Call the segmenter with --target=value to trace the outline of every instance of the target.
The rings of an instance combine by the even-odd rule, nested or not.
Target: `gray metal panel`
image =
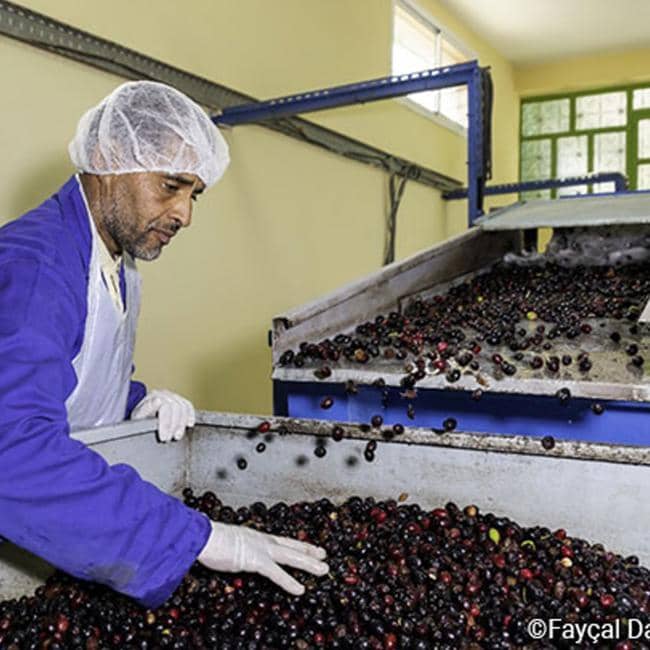
[[[644,563],[650,562],[650,541],[647,532],[650,504],[646,498],[650,467],[645,466],[470,449],[441,445],[433,433],[421,431],[416,435],[428,437],[432,444],[379,443],[375,463],[364,463],[362,456],[365,441],[346,439],[339,443],[329,443],[325,459],[317,459],[312,453],[314,442],[309,435],[291,434],[275,440],[261,456],[254,451],[255,441],[247,439],[242,429],[207,426],[197,426],[193,444],[191,483],[197,490],[214,489],[226,503],[238,506],[261,500],[267,502],[317,499],[326,496],[337,502],[351,495],[371,495],[378,499],[396,498],[403,493],[410,495],[407,502],[416,502],[425,507],[439,506],[451,500],[461,505],[474,503],[484,510],[511,517],[523,525],[543,525],[566,528],[570,535],[601,542],[616,552],[639,555]],[[235,468],[235,458],[241,454],[247,457],[249,464],[245,472]],[[296,467],[295,457],[306,454],[311,459],[306,467]],[[354,469],[347,466],[344,459],[351,455],[362,458]],[[227,468],[227,479],[217,479],[217,470]]]
[[[214,489],[225,502],[237,506],[260,500],[268,503],[279,500],[294,501],[327,497],[337,502],[353,494],[370,495],[382,499],[408,494],[408,500],[429,508],[452,500],[461,505],[476,503],[480,508],[513,518],[524,525],[543,525],[566,528],[570,534],[601,542],[617,552],[639,555],[644,563],[650,563],[650,539],[645,528],[650,515],[650,502],[644,497],[650,475],[650,449],[559,441],[551,452],[544,452],[537,441],[518,436],[488,436],[472,433],[436,435],[425,429],[408,428],[398,441],[379,444],[375,463],[360,462],[354,469],[344,463],[350,454],[360,458],[367,439],[377,438],[377,434],[363,434],[353,427],[346,427],[346,438],[340,443],[329,442],[327,457],[318,460],[312,453],[315,434],[326,435],[331,431],[332,422],[271,418],[273,432],[282,424],[290,432],[270,442],[264,455],[254,452],[255,441],[245,435],[260,424],[261,417],[225,413],[197,412],[197,426],[181,443],[157,444],[154,438],[155,421],[127,423],[74,435],[81,440],[93,439],[91,447],[112,462],[127,462],[162,489],[177,494],[181,486],[189,484],[198,490]],[[47,564],[7,543],[0,545],[0,599],[30,593],[52,570]],[[250,461],[246,471],[237,470],[234,459],[242,453]],[[295,457],[304,453],[311,459],[307,467],[296,467]],[[227,479],[218,479],[217,470],[227,468]]]
[[[143,478],[157,486],[165,492],[178,493],[187,482],[187,470],[190,451],[189,435],[177,442],[159,443],[156,438],[157,422],[156,418],[136,421],[127,421],[113,426],[99,427],[89,430],[74,432],[72,437],[86,444],[92,449],[100,454],[111,464],[126,463],[135,467]]]
[[[37,557],[6,541],[0,543],[0,600],[21,597],[19,596],[30,594],[52,574],[53,570],[52,566]]]
[[[428,289],[434,285],[448,281],[460,275],[476,271],[495,262],[508,252],[520,250],[520,233],[487,233],[473,228],[460,235],[403,260],[394,263],[312,302],[276,316],[273,320],[273,358],[275,364],[285,349],[295,348],[304,340],[314,341],[347,329],[382,312],[397,308],[399,300],[404,296]]]
[[[136,434],[155,432],[157,428],[157,421],[154,417],[142,420],[128,421],[115,425],[98,427],[90,429],[75,431],[71,432],[71,437],[89,445],[96,443],[102,443],[123,438],[127,438]]]
[[[650,224],[650,192],[640,192],[603,196],[593,195],[589,196],[551,200],[537,200],[517,203],[497,210],[477,221],[477,225],[483,230],[490,231],[514,230],[543,227],[567,227],[635,224]]]
[[[557,440],[552,450],[544,450],[536,437],[498,434],[493,435],[473,432],[455,432],[447,434],[437,434],[428,428],[405,427],[405,431],[393,443],[405,445],[422,445],[465,450],[486,451],[510,455],[517,454],[599,462],[650,466],[650,447],[640,446]],[[206,460],[195,445],[197,440],[206,429],[221,432],[248,434],[264,421],[271,424],[271,433],[282,427],[286,433],[280,439],[295,435],[318,437],[329,437],[334,423],[328,420],[317,420],[296,418],[270,417],[205,411],[197,413],[197,427],[192,436],[189,475],[195,480],[198,464]],[[340,423],[347,438],[365,441],[372,440],[385,442],[379,431],[361,432],[356,425]],[[253,448],[249,444],[248,452]]]
[[[127,463],[135,467],[143,479],[154,484],[164,491],[171,493],[178,493],[187,482],[187,460],[189,452],[189,443],[187,437],[178,442],[162,444],[157,442],[154,433],[142,433],[131,436],[97,443],[90,445],[93,450],[99,453],[111,464]]]

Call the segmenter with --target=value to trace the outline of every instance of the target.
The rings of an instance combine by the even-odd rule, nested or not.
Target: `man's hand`
[[[195,413],[193,405],[186,399],[172,392],[165,390],[152,390],[136,405],[131,414],[131,419],[134,420],[157,416],[159,420],[158,437],[161,442],[167,442],[171,440],[180,440],[183,436],[187,427],[193,427],[195,423]]]
[[[320,576],[327,574],[330,568],[323,561],[327,555],[324,549],[289,538],[265,534],[243,526],[230,525],[212,522],[212,532],[205,547],[197,558],[200,563],[213,570],[228,572],[255,572],[267,577],[286,591],[296,596],[303,595],[305,587],[293,578],[278,565],[283,564]]]

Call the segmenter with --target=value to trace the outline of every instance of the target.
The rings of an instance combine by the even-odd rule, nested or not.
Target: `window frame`
[[[439,63],[441,56],[441,37],[448,41],[454,47],[467,55],[467,61],[478,60],[478,56],[474,50],[468,46],[452,32],[445,27],[426,10],[421,7],[415,0],[392,0],[391,11],[391,41],[390,64],[391,75],[399,76],[403,73],[396,73],[393,68],[393,49],[395,45],[395,16],[397,7],[409,12],[435,32],[436,36],[435,56],[437,63],[435,67],[442,67]],[[468,129],[445,115],[438,110],[432,111],[423,106],[407,96],[402,96],[394,100],[416,113],[463,137],[468,138]],[[440,94],[441,90],[437,90],[438,106],[440,106]]]
[[[650,79],[644,82],[639,82],[571,91],[521,97],[519,116],[519,166],[518,173],[520,182],[527,182],[522,179],[523,164],[522,149],[524,142],[549,140],[551,147],[551,168],[550,179],[558,178],[557,173],[558,160],[557,155],[557,143],[560,138],[582,136],[587,136],[587,174],[594,173],[595,152],[594,139],[596,135],[607,133],[625,133],[625,174],[632,190],[637,188],[637,168],[640,160],[636,155],[636,143],[633,139],[636,135],[635,124],[640,114],[650,111],[648,107],[634,109],[633,95],[635,90],[650,88]],[[578,129],[576,123],[577,114],[576,103],[578,98],[593,95],[605,94],[611,92],[626,92],[626,122],[621,125],[583,129]],[[569,101],[569,126],[567,130],[558,132],[532,135],[524,135],[523,113],[525,104],[565,99]],[[549,198],[553,199],[558,198],[558,189],[543,190],[548,193],[548,197],[532,197],[520,192],[520,199]],[[595,194],[594,184],[587,184],[587,195]]]

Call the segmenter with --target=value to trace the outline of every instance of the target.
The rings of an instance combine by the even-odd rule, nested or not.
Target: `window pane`
[[[578,97],[576,100],[576,129],[590,129],[625,125],[627,119],[626,106],[626,94],[624,90],[620,92],[604,93],[593,95]]]
[[[580,176],[586,174],[588,169],[587,150],[587,136],[573,136],[567,137],[557,138],[557,159],[556,163],[557,175],[560,178],[572,176]]]
[[[398,75],[406,74],[436,67],[436,46],[437,30],[425,24],[414,15],[398,5],[395,9],[394,20],[393,57],[393,74]],[[438,112],[439,100],[437,91],[426,91],[407,95],[410,99],[432,112]]]
[[[650,119],[644,119],[639,121],[638,126],[638,158],[650,158]]]
[[[409,50],[396,43],[393,48],[393,68],[394,74],[399,75],[430,68],[435,66],[423,63],[422,59],[418,57]],[[408,97],[428,110],[434,112],[438,110],[438,91],[425,91],[423,92],[409,94]]]
[[[411,13],[396,5],[394,19],[394,45],[398,45],[400,50],[404,50],[410,53],[411,57],[409,61],[418,61],[418,67],[398,67],[395,59],[393,69],[395,73],[400,74],[436,67],[436,44],[437,30],[427,25]]]
[[[633,91],[633,109],[650,108],[650,88],[646,88],[642,89],[638,89]]]
[[[522,132],[524,136],[545,134],[562,132],[569,130],[569,119],[570,103],[569,99],[562,99],[538,102],[527,102],[523,104],[522,111]]]
[[[467,113],[468,109],[467,96],[467,90],[466,86],[445,89],[440,92],[440,113],[451,120],[467,128]]]
[[[557,177],[562,178],[585,175],[588,171],[587,136],[575,136],[569,137],[557,138],[557,158],[556,163]],[[583,194],[587,193],[587,185],[583,186],[575,186],[560,188],[558,190],[558,195],[561,196]]]
[[[463,52],[446,38],[441,35],[440,44],[441,49],[440,60],[440,65],[444,66],[456,64],[469,60],[469,58],[467,54]]]
[[[619,132],[594,134],[594,159],[593,163],[595,172],[617,172],[626,173],[626,132]],[[609,192],[614,191],[614,184],[609,182],[607,183],[594,184],[594,192]]]
[[[625,174],[626,166],[626,135],[624,131],[618,132],[594,134],[594,170],[598,172],[613,171],[619,171]]]
[[[438,28],[422,16],[398,3],[395,7],[392,64],[393,74],[400,75],[462,62],[468,60],[469,56],[456,45],[443,37]],[[431,112],[441,114],[462,126],[467,127],[467,90],[465,85],[438,91],[427,91],[408,95],[409,99]]]
[[[645,189],[646,190],[650,190],[650,164],[638,165],[637,189],[641,190]]]
[[[522,181],[535,180],[543,180],[551,177],[551,144],[550,140],[535,140],[531,141],[523,141],[521,147],[521,177]]]
[[[451,120],[467,128],[467,87],[465,85],[456,87],[440,90],[440,113]],[[469,57],[442,35],[440,35],[440,42],[441,54],[440,65],[444,66],[457,64],[469,60]]]

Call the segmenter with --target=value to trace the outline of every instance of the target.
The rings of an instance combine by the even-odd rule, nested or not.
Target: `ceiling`
[[[616,51],[650,46],[650,0],[439,0],[443,5],[507,59],[516,64],[530,64],[573,56]]]

